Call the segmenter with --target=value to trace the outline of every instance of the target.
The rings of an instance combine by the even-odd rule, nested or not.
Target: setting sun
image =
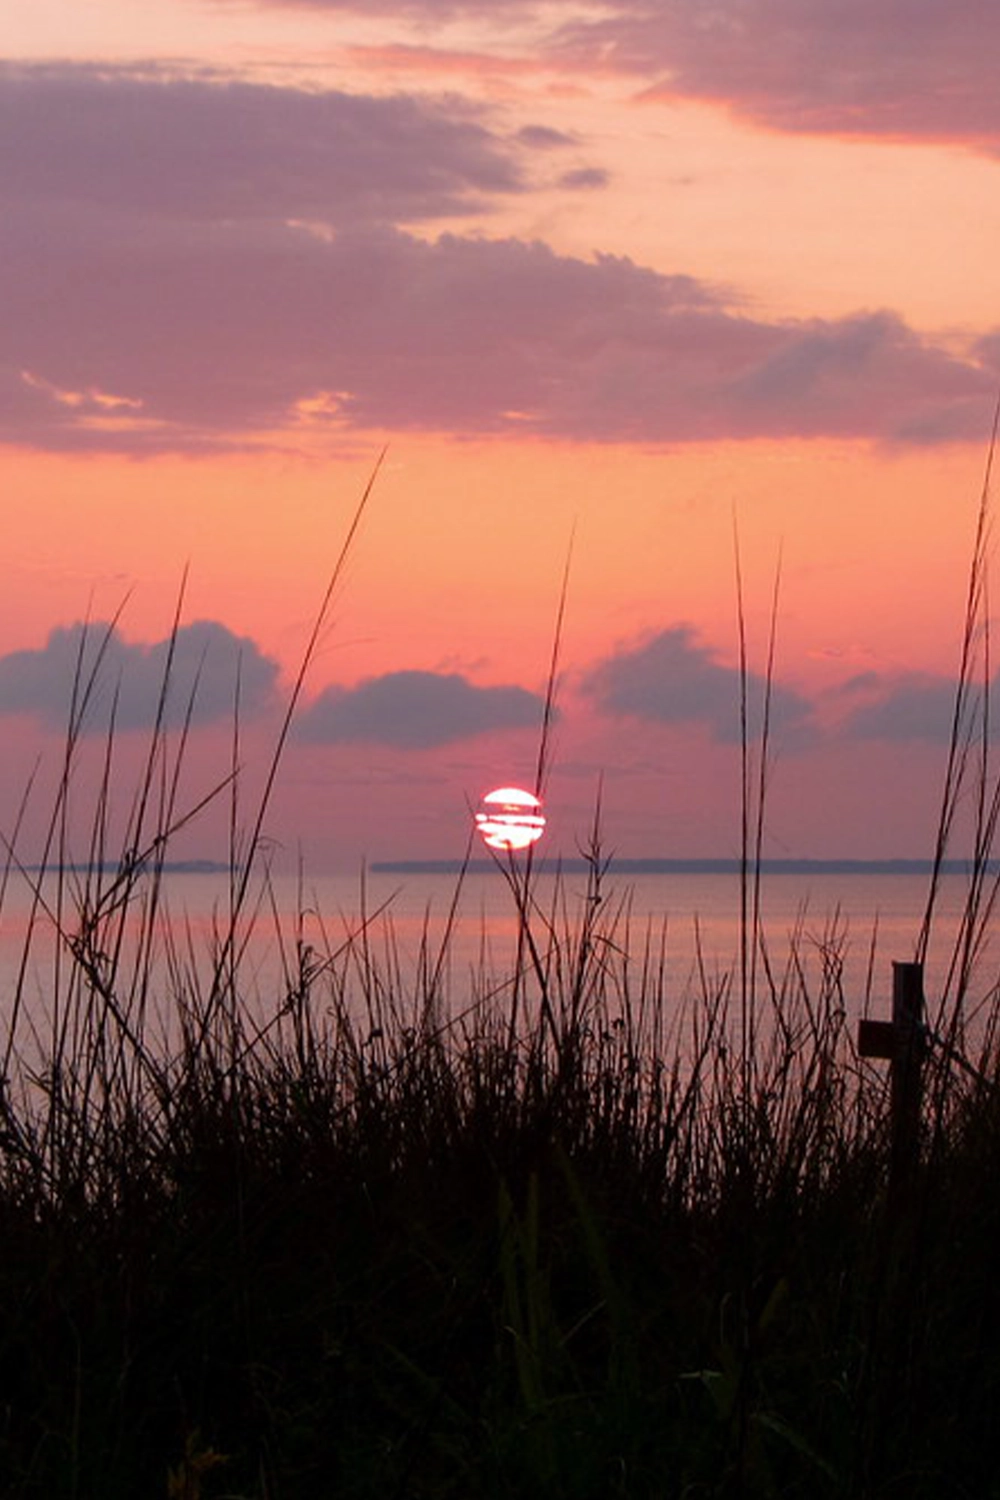
[[[493,849],[510,851],[524,849],[536,843],[544,832],[546,820],[541,811],[541,800],[532,793],[513,787],[504,787],[485,795],[475,816],[476,827],[486,845]]]

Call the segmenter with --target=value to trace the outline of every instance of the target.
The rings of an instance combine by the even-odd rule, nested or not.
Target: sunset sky
[[[569,571],[547,799],[549,851],[572,854],[588,834],[600,788],[605,845],[623,856],[734,855],[739,847],[737,535],[750,666],[762,674],[777,579],[773,738],[765,852],[777,857],[916,856],[931,853],[975,520],[1000,375],[1000,29],[990,0],[242,0],[5,0],[0,78],[0,429],[5,541],[0,613],[0,822],[10,831],[28,778],[36,777],[21,847],[37,838],[62,751],[75,662],[105,639],[102,687],[80,748],[82,780],[104,752],[108,707],[117,694],[114,786],[125,802],[148,737],[178,599],[174,702],[200,673],[185,757],[184,797],[193,803],[228,771],[239,661],[240,814],[248,825],[282,712],[355,506],[383,448],[387,453],[323,630],[264,829],[281,858],[320,870],[373,860],[462,855],[471,805],[488,787],[532,780],[563,573]],[[183,832],[184,855],[224,855],[225,799]]]

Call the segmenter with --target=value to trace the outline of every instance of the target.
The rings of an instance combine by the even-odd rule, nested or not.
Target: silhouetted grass
[[[981,1054],[961,1067],[942,1044],[930,1052],[924,1144],[903,1196],[887,1202],[888,1136],[883,1068],[857,1059],[842,987],[842,953],[831,930],[817,975],[794,933],[785,956],[767,950],[758,903],[764,766],[744,760],[745,815],[745,932],[738,971],[673,994],[666,979],[665,930],[635,926],[626,898],[615,893],[595,826],[586,891],[541,905],[529,862],[505,866],[520,935],[512,973],[481,966],[461,988],[448,978],[448,938],[426,938],[414,977],[404,975],[384,913],[364,915],[351,935],[317,950],[297,931],[284,946],[284,984],[265,1013],[243,982],[247,940],[273,908],[257,810],[243,841],[234,800],[229,905],[207,957],[163,913],[163,867],[175,832],[237,778],[186,804],[179,793],[187,730],[155,725],[124,833],[112,837],[113,723],[77,875],[68,828],[81,714],[94,685],[80,671],[45,856],[57,875],[32,876],[9,841],[6,879],[30,882],[35,911],[9,1013],[0,1112],[0,1493],[14,1497],[341,1500],[394,1497],[677,1497],[986,1497],[1000,1494],[994,1428],[1000,1376],[1000,1109],[993,1019],[980,1016]],[[940,1041],[959,1052],[975,945],[965,935]],[[41,933],[56,937],[43,1020],[28,982]],[[963,756],[980,742],[960,729],[944,805],[948,820]],[[975,858],[983,866],[995,817],[986,794]],[[974,876],[967,935],[990,893]]]
[[[268,1016],[241,1000],[239,965],[227,958],[228,984],[198,983],[194,955],[172,949],[171,928],[123,940],[124,912],[157,912],[157,869],[132,862],[64,894],[59,922],[66,954],[37,1069],[12,1045],[0,1140],[0,1466],[8,1495],[41,1496],[987,1495],[995,1492],[990,1437],[1000,1351],[996,1255],[1000,1115],[988,1057],[976,1079],[937,1064],[928,1148],[905,1208],[887,1217],[884,1079],[854,1056],[835,948],[810,986],[796,954],[761,987],[752,1096],[745,1094],[739,1009],[728,978],[682,997],[667,991],[660,933],[634,930],[595,849],[587,892],[540,910],[525,872],[513,872],[525,934],[521,975],[478,974],[464,1008],[431,944],[409,991],[374,918],[332,953],[290,944],[286,987]],[[163,973],[166,942],[174,1028],[165,1038],[154,1020],[148,970]]]

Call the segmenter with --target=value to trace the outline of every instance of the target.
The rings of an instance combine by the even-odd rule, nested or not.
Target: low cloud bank
[[[518,686],[477,687],[461,675],[404,669],[367,679],[351,688],[328,687],[308,706],[298,721],[298,738],[328,744],[365,741],[402,749],[426,749],[501,730],[541,727],[544,702],[540,696]]]
[[[870,673],[845,684],[844,693],[861,698],[843,724],[843,734],[852,739],[902,743],[920,741],[946,745],[952,733],[958,685],[953,678],[916,673],[907,673],[888,680]],[[973,685],[966,697],[966,724],[971,723],[970,714],[980,722],[984,705],[989,715],[989,731],[994,740],[1000,732],[1000,679],[999,674],[990,685],[986,705],[979,688]]]
[[[719,745],[739,744],[744,693],[749,737],[760,737],[767,697],[770,735],[784,750],[801,751],[821,742],[948,743],[958,687],[954,678],[916,673],[859,675],[817,700],[792,686],[748,670],[745,679],[687,624],[680,622],[618,649],[583,671],[576,679],[576,693],[604,718],[649,726],[699,726]],[[0,655],[0,715],[29,715],[49,730],[66,731],[74,704],[83,733],[150,729],[161,712],[163,724],[201,726],[231,721],[236,712],[247,723],[285,707],[279,667],[251,638],[237,636],[219,621],[201,620],[181,627],[170,637],[149,644],[127,642],[114,626],[101,622],[53,628],[43,646]],[[479,686],[458,673],[403,668],[367,678],[353,685],[330,684],[299,709],[293,729],[296,741],[320,745],[375,744],[405,752],[427,750],[503,731],[542,730],[544,698],[517,684]],[[997,673],[988,690],[991,736],[1000,736],[1000,677]],[[967,700],[969,712],[982,710],[981,691],[973,685]],[[569,692],[560,707],[572,717],[573,699]],[[830,722],[831,701],[838,712]]]
[[[0,657],[0,714],[29,714],[49,729],[65,730],[74,704],[83,732],[105,732],[112,721],[122,731],[153,727],[162,708],[163,724],[175,726],[188,720],[194,727],[233,718],[238,698],[240,715],[254,716],[267,709],[275,700],[279,667],[249,639],[238,637],[220,623],[201,620],[179,628],[173,637],[150,644],[127,643],[113,626],[101,622],[54,628],[43,647],[18,651]]]
[[[680,625],[665,629],[640,645],[622,648],[586,673],[582,687],[601,712],[664,725],[700,724],[720,743],[740,742],[742,684],[739,670],[719,663],[710,649],[698,643],[691,627]],[[769,722],[772,730],[803,733],[809,724],[811,703],[795,691],[773,682],[770,688]],[[747,730],[752,737],[761,733],[766,682],[758,673],[746,673]]]

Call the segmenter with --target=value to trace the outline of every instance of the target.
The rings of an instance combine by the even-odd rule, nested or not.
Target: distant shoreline
[[[757,867],[765,875],[930,875],[935,865],[931,859],[775,859],[762,859]],[[608,865],[609,873],[615,875],[739,875],[742,867],[739,858],[612,858]],[[501,860],[479,858],[464,862],[458,859],[434,860],[394,860],[373,862],[368,867],[372,873],[457,875],[463,872],[470,875],[489,875],[503,872],[505,867]],[[533,871],[540,873],[585,874],[590,868],[589,861],[576,857],[561,860],[545,858],[533,861]],[[972,861],[950,859],[942,861],[940,868],[943,874],[968,874],[972,867]],[[1000,860],[989,860],[986,868],[991,874],[1000,871]],[[523,865],[523,856],[518,856],[518,863]]]
[[[110,860],[90,863],[69,861],[27,865],[22,867],[31,873],[48,874],[107,874],[116,875],[124,872],[126,866],[120,861]],[[231,866],[224,862],[205,859],[192,859],[176,861],[166,861],[156,867],[161,874],[228,874]],[[136,871],[153,865],[153,860],[140,860],[135,867]]]
[[[927,876],[933,871],[933,860],[925,858],[847,859],[787,859],[773,858],[760,860],[759,869],[762,875],[826,875]],[[613,876],[670,875],[739,876],[742,864],[738,858],[610,858],[606,871]],[[474,876],[503,874],[506,867],[501,859],[478,858],[465,861],[454,859],[381,860],[368,863],[364,868],[375,874],[456,876],[463,873]],[[92,864],[73,862],[25,865],[21,868],[33,874],[123,874],[124,866],[115,860]],[[170,875],[230,874],[230,866],[224,861],[193,859],[165,862],[158,867],[159,873]],[[587,874],[591,864],[581,857],[561,858],[536,858],[531,866],[535,873],[576,875]],[[939,869],[944,875],[967,875],[973,866],[970,860],[945,859]],[[987,873],[1000,874],[1000,858],[986,861]],[[515,856],[519,868],[525,863],[523,853]]]

